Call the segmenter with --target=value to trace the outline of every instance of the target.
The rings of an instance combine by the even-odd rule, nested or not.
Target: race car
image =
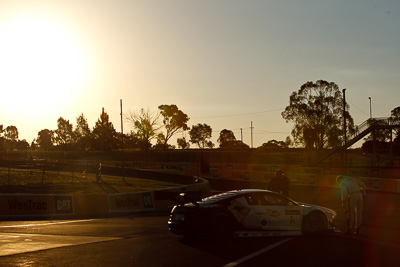
[[[315,205],[299,203],[291,199],[271,191],[258,189],[242,189],[244,190],[230,191],[215,195],[205,198],[200,201],[195,201],[174,206],[172,210],[168,221],[169,229],[172,233],[189,237],[194,237],[201,234],[208,233],[220,238],[240,236],[298,235],[306,233],[319,233],[327,231],[332,231],[335,229],[334,220],[337,213],[333,210]]]

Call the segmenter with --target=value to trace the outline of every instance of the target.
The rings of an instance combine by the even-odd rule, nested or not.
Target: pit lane
[[[0,221],[0,250],[11,247],[14,251],[0,256],[0,266],[76,266],[81,265],[92,266],[253,266],[271,264],[278,264],[286,266],[400,266],[398,254],[400,247],[399,214],[398,205],[400,198],[397,194],[386,194],[370,192],[365,200],[364,227],[359,236],[345,236],[338,233],[313,236],[296,236],[284,242],[288,237],[264,237],[236,238],[232,241],[210,240],[205,238],[196,240],[188,240],[170,233],[167,226],[168,214],[163,213],[142,215],[138,214],[124,217],[83,220],[40,221]],[[339,205],[334,191],[305,188],[291,192],[293,199],[308,198],[314,203],[334,208]],[[339,216],[339,227],[344,227],[344,216]]]
[[[390,243],[372,239],[365,235],[356,237],[339,234],[327,234],[315,236],[235,238],[229,241],[204,239],[188,240],[170,233],[166,226],[167,214],[156,216],[133,216],[90,220],[38,222],[1,222],[0,245],[3,251],[6,245],[14,249],[13,253],[1,254],[0,261],[1,266],[76,266],[84,264],[86,266],[250,266],[270,264],[282,264],[288,266],[399,266],[400,262],[397,256],[400,248],[399,241]],[[392,236],[397,233],[392,231]]]

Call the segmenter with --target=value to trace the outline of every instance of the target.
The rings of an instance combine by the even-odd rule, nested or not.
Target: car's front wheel
[[[308,234],[319,233],[320,233],[327,230],[327,221],[325,215],[318,211],[313,211],[303,218],[303,232]]]

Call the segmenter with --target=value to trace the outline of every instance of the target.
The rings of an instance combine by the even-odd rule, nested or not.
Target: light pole
[[[342,90],[343,94],[343,121],[344,137],[344,146],[346,147],[347,140],[346,125],[346,102],[345,93],[346,89],[344,89]]]
[[[347,137],[346,120],[346,102],[345,93],[346,89],[344,89],[342,90],[343,94],[343,118],[344,136],[344,161],[346,167],[347,165]]]
[[[370,119],[372,119],[372,106],[371,102],[371,100],[372,102],[371,97],[369,97],[370,109]]]

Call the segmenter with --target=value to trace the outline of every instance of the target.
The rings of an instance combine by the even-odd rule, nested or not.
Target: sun
[[[10,18],[6,21],[0,22],[0,87],[3,109],[31,116],[43,116],[55,109],[66,105],[77,95],[82,88],[85,79],[87,66],[83,50],[76,38],[61,24],[48,18],[29,15],[25,15]]]

